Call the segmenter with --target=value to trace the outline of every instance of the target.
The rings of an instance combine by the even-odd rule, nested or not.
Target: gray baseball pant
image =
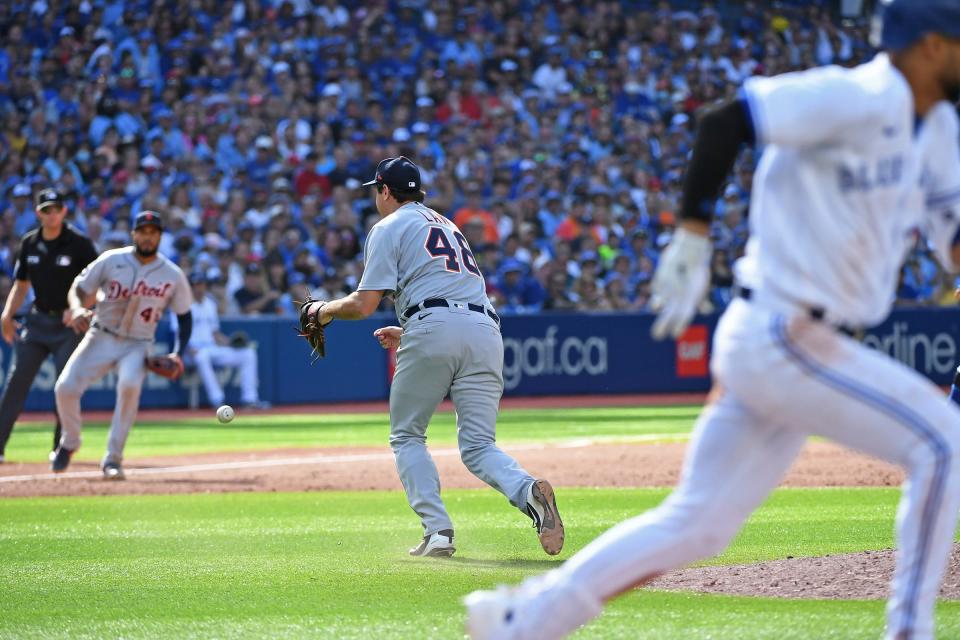
[[[436,308],[416,315],[406,323],[397,354],[397,364],[390,395],[391,434],[390,443],[395,455],[397,469],[410,505],[422,520],[425,535],[454,528],[440,496],[440,482],[436,466],[426,447],[426,428],[438,405],[449,392],[456,411],[459,450],[464,465],[477,477],[507,497],[512,505],[523,511],[526,505],[526,491],[534,479],[515,460],[495,445],[496,418],[503,389],[503,342],[497,324],[486,315],[467,310]]]
[[[113,462],[122,463],[124,446],[137,414],[142,386],[146,371],[143,362],[151,343],[117,337],[93,326],[87,333],[69,360],[55,387],[56,404],[63,426],[61,446],[74,451],[81,445],[81,421],[80,399],[86,389],[116,366],[117,370],[116,404],[108,437],[108,448],[102,463]]]

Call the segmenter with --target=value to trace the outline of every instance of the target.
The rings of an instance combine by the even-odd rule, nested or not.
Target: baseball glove
[[[147,356],[145,359],[145,365],[148,370],[170,380],[176,380],[184,373],[184,366],[180,357],[176,354],[169,354],[167,355],[161,355]]]
[[[315,355],[314,360],[325,357],[325,327],[330,323],[321,324],[319,318],[319,311],[326,305],[325,301],[309,298],[300,304],[298,336],[305,338],[311,348],[311,353]]]

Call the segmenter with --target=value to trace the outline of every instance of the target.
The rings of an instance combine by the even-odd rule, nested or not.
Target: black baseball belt
[[[839,332],[850,337],[859,339],[863,335],[863,330],[848,325],[827,323],[833,328]],[[813,320],[820,322],[826,322],[826,310],[821,307],[807,307],[805,309],[808,316]],[[733,289],[734,295],[748,301],[749,301],[755,296],[753,290],[747,287],[736,285]]]
[[[409,306],[401,315],[404,320],[408,320],[415,313],[423,309],[443,307],[449,307],[450,305],[446,299],[440,298],[425,299],[421,304]],[[498,324],[500,323],[500,317],[493,311],[482,305],[469,303],[465,306],[471,311],[487,315]]]

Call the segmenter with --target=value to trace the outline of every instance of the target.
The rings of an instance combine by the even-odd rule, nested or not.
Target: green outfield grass
[[[136,423],[128,441],[126,455],[128,460],[144,457],[230,451],[243,451],[279,448],[346,446],[385,446],[388,440],[389,420],[385,414],[299,415],[275,415],[263,414],[241,415],[228,425],[219,424],[211,410],[208,418],[163,422],[147,421]],[[503,443],[538,442],[548,443],[589,437],[598,441],[661,441],[686,439],[700,408],[693,406],[538,410],[520,409],[503,411],[498,421],[498,440]],[[6,450],[6,458],[12,461],[44,461],[49,450],[52,424],[17,424]],[[92,423],[84,427],[84,446],[76,455],[79,460],[99,460],[104,451],[108,424]],[[428,432],[429,443],[435,445],[456,445],[456,434],[453,412],[436,414]]]
[[[473,589],[515,582],[555,566],[556,561],[542,554],[528,521],[491,490],[447,491],[448,504],[458,528],[458,554],[451,560],[411,559],[405,551],[417,541],[418,524],[399,493],[378,492],[352,493],[236,494],[87,498],[8,499],[0,501],[0,591],[4,594],[1,638],[299,637],[408,639],[461,637],[463,612],[458,600]],[[578,638],[705,638],[738,640],[758,638],[878,638],[883,622],[882,602],[811,602],[694,595],[644,590],[617,601],[601,619]],[[729,550],[712,563],[736,563],[890,547],[897,491],[888,489],[793,489],[779,491],[757,513]],[[617,521],[658,504],[666,490],[561,489],[558,496],[570,535],[562,560]],[[950,603],[939,606],[941,638],[960,635],[960,605]]]

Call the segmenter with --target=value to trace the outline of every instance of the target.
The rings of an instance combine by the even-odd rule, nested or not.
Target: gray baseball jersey
[[[458,440],[462,461],[473,474],[506,496],[515,507],[525,512],[533,477],[495,444],[495,423],[503,387],[503,344],[497,321],[474,305],[492,308],[485,292],[484,280],[466,240],[454,223],[425,205],[413,202],[404,204],[373,226],[365,244],[365,268],[357,290],[379,290],[393,292],[397,314],[404,324],[390,396],[391,442],[399,474],[411,507],[420,518],[427,535],[454,528],[441,498],[438,473],[425,445],[425,430],[438,405],[448,393],[457,410]],[[430,308],[405,320],[402,311],[429,299],[445,299],[449,305]]]
[[[421,203],[411,202],[405,204],[373,226],[366,240],[364,256],[365,268],[357,290],[383,290],[393,293],[398,316],[407,308],[430,298],[441,298],[491,307],[485,292],[484,279],[464,236],[453,222]]]
[[[178,316],[189,311],[193,298],[187,279],[180,268],[160,254],[151,262],[143,264],[134,256],[135,248],[131,246],[105,252],[83,270],[73,282],[86,293],[97,292],[95,322],[71,356],[57,382],[55,389],[57,408],[64,429],[60,446],[72,451],[80,447],[82,425],[80,399],[87,388],[113,368],[117,371],[117,401],[108,436],[107,451],[102,463],[121,463],[126,440],[136,417],[145,370],[144,359],[155,336],[157,324],[169,305]]]
[[[179,315],[189,312],[193,299],[192,292],[186,277],[179,267],[161,254],[157,254],[157,259],[147,264],[141,264],[134,255],[135,248],[131,246],[104,252],[75,278],[75,284],[86,292],[97,291],[96,322],[102,327],[118,336],[130,339],[152,341],[159,321],[168,305]]]

